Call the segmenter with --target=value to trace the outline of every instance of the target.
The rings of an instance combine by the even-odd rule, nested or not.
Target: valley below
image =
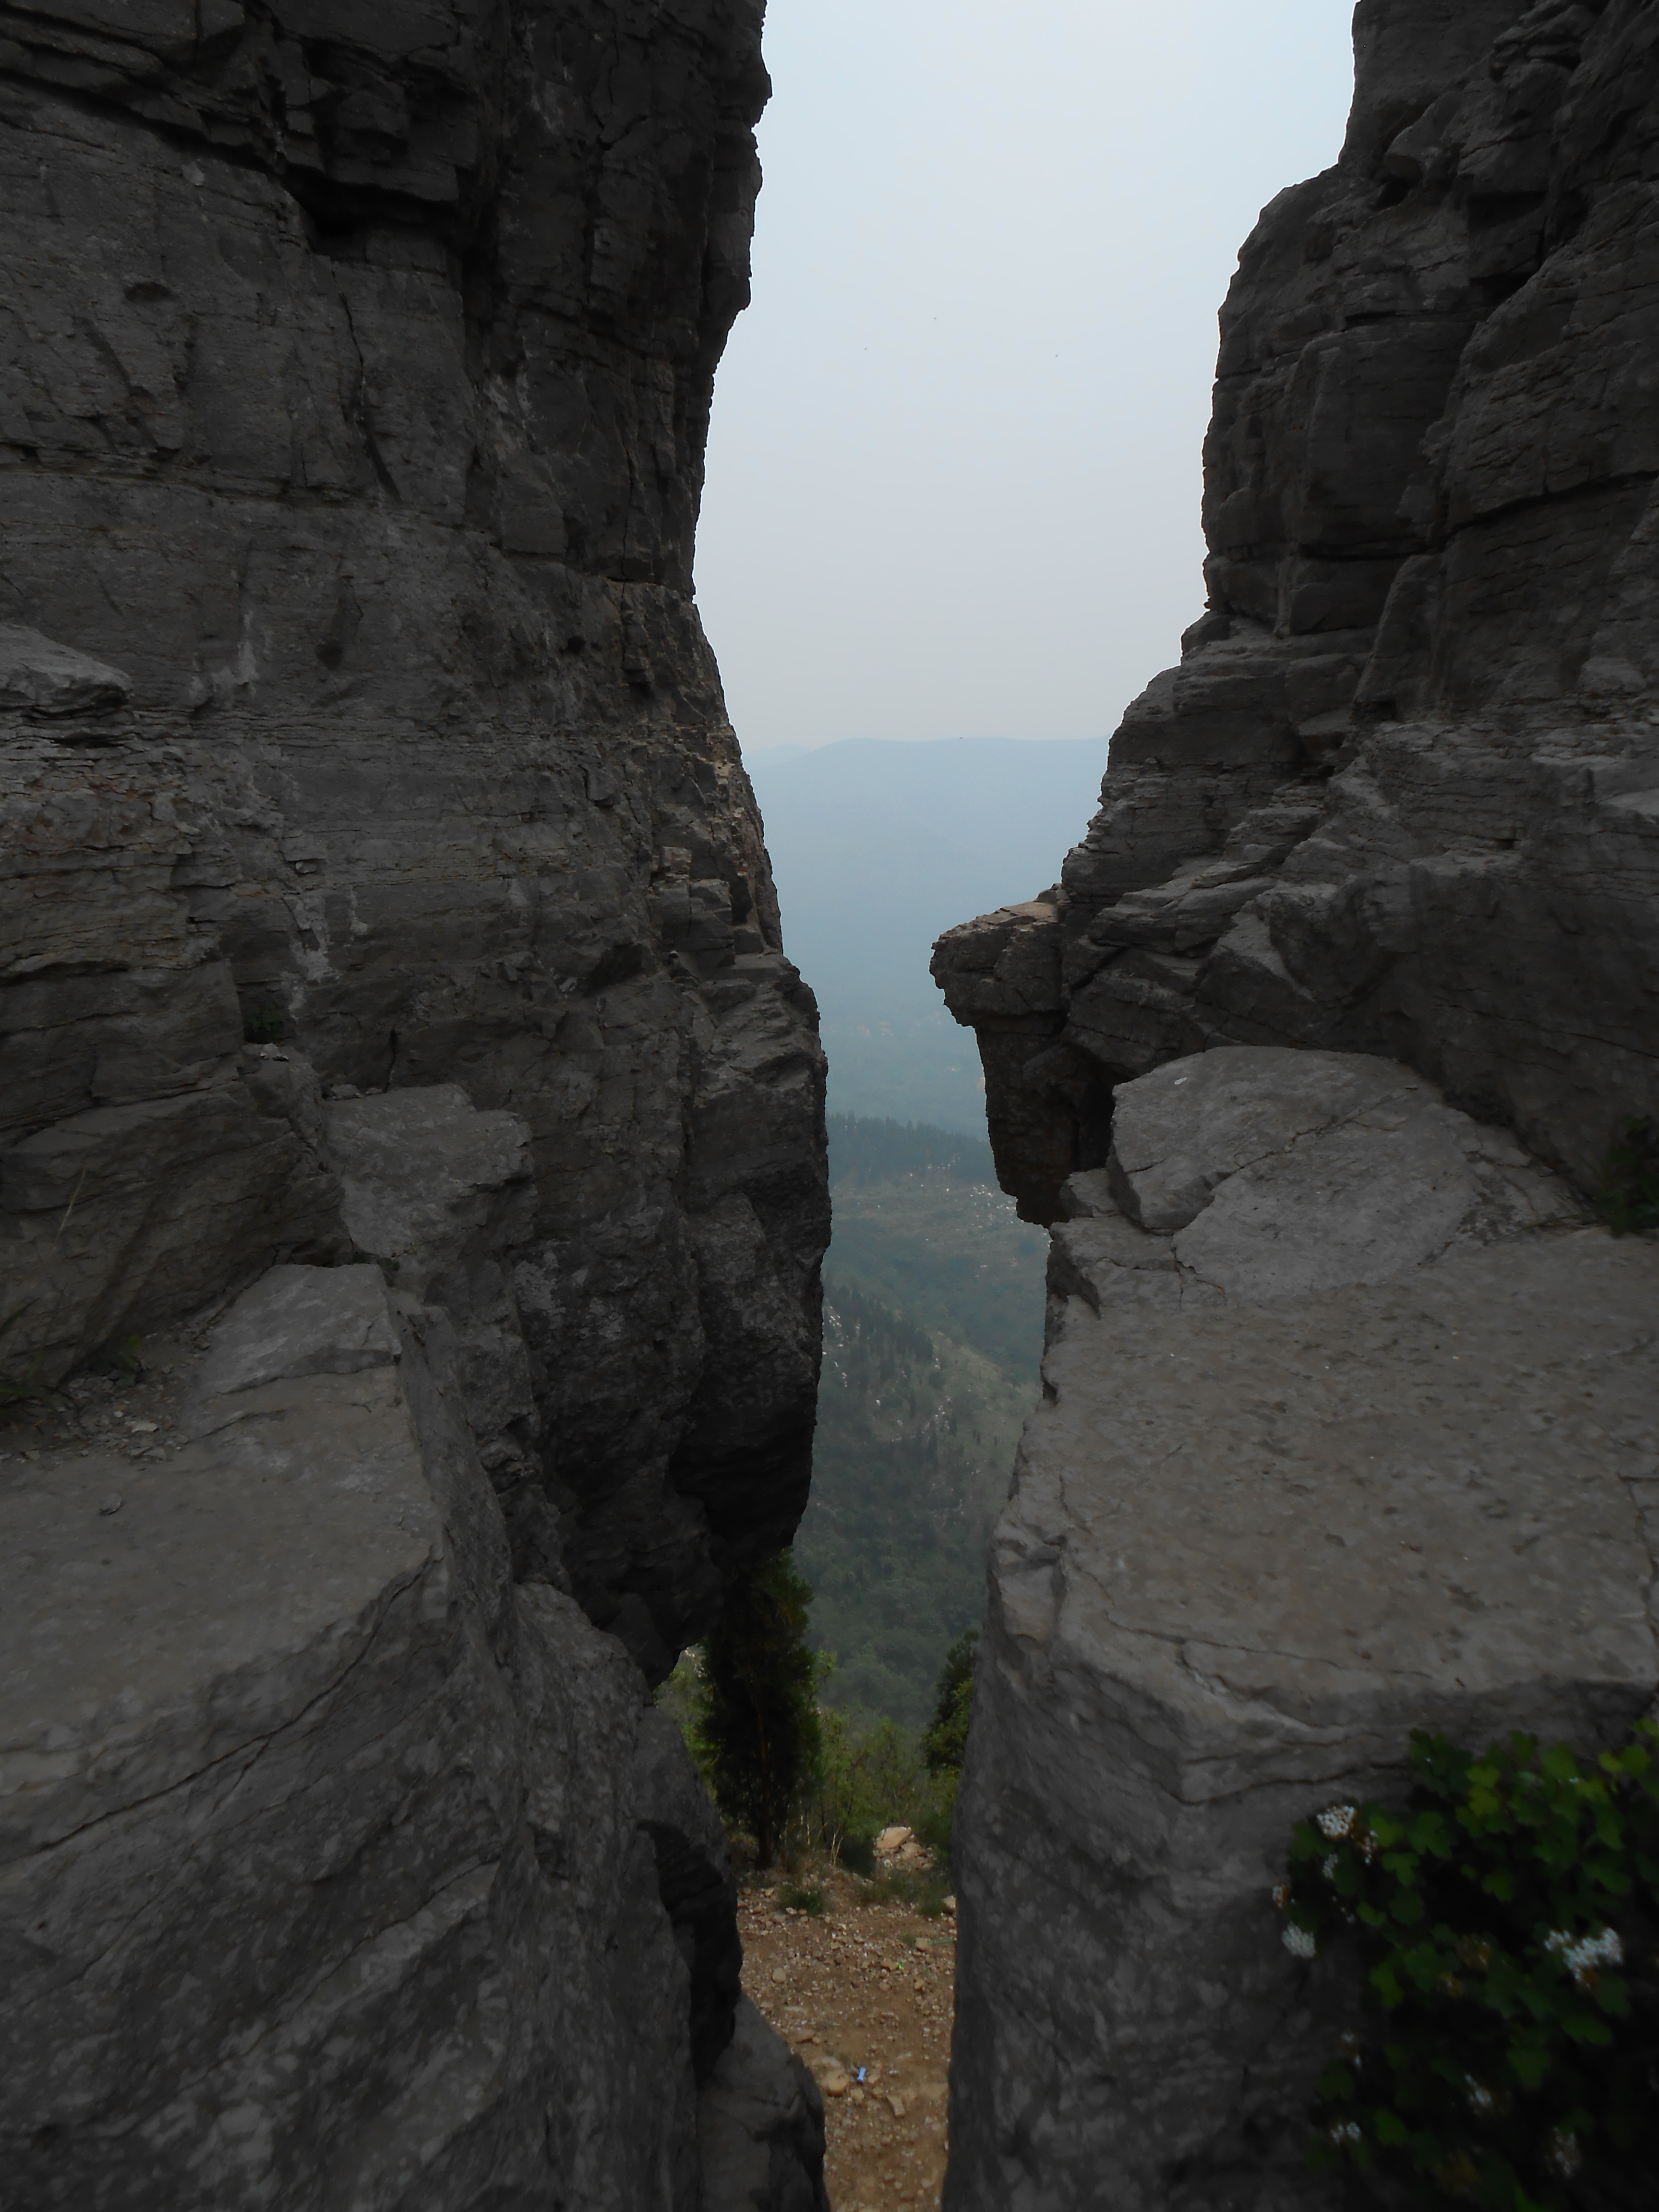
[[[995,1188],[987,1146],[939,1128],[830,1115],[833,1242],[826,1267],[824,1342],[811,1498],[795,1545],[796,1559],[815,1589],[813,1640],[837,1659],[824,1691],[832,1705],[865,1708],[915,1729],[927,1720],[945,1650],[981,1618],[985,1561],[991,1528],[1006,1499],[1021,1428],[1038,1395],[1047,1237],[1016,1218],[1013,1204]]]

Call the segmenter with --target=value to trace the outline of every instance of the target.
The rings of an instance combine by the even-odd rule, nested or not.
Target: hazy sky
[[[765,174],[755,248],[755,304],[738,321],[717,382],[697,567],[698,594],[740,738],[748,750],[848,738],[1083,737],[1108,732],[1200,610],[1200,453],[1214,364],[1217,310],[1256,212],[1279,189],[1330,164],[1340,146],[1352,76],[1348,0],[770,0],[765,46],[775,92],[759,132]]]

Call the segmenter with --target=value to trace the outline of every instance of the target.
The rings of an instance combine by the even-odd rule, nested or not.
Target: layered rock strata
[[[738,2022],[729,1872],[645,1705],[646,1686],[713,1618],[724,1570],[788,1538],[806,1498],[827,1211],[816,1009],[782,947],[761,827],[690,590],[693,538],[714,365],[746,291],[763,70],[759,0],[376,0],[345,8],[51,0],[0,16],[0,1385],[37,1400],[89,1361],[197,1359],[203,1329],[240,1297],[393,1294],[356,1352],[199,1399],[238,1408],[98,1515],[111,1478],[82,1451],[0,1467],[6,1510],[21,1516],[0,1607],[21,1643],[4,1679],[13,2036],[0,2112],[19,2204],[694,2204],[700,2185],[696,2094],[724,2071],[712,2206],[813,2197],[811,2099]]]
[[[957,1825],[960,1942],[947,2206],[1013,2212],[1248,2212],[1343,2203],[1341,2185],[1305,2169],[1306,2111],[1350,2002],[1339,1981],[1288,1956],[1271,1899],[1295,1822],[1334,1801],[1402,1795],[1410,1731],[1425,1725],[1479,1747],[1514,1728],[1593,1748],[1622,1738],[1659,1689],[1659,1248],[1585,1224],[1567,1187],[1529,1161],[1506,1132],[1474,1123],[1411,1070],[1363,1055],[1220,1047],[1123,1086],[1107,1167],[1071,1177],[1054,1244],[1043,1404],[1027,1425],[1010,1504],[993,1541],[990,1600]]]
[[[475,1109],[516,1112],[527,1126],[532,1181],[501,1271],[527,1349],[530,1398],[512,1437],[526,1478],[553,1503],[582,1603],[656,1668],[708,1618],[722,1564],[789,1534],[805,1499],[817,1338],[816,1264],[827,1230],[813,1005],[784,956],[759,823],[690,593],[692,543],[714,365],[745,290],[763,70],[757,3],[354,8],[40,8],[0,25],[6,319],[0,328],[0,724],[4,781],[0,1364],[52,1381],[76,1360],[185,1315],[276,1260],[350,1257],[313,1102],[458,1083]],[[281,1094],[244,1063],[244,1044],[280,1040],[291,1069]]]
[[[953,1012],[977,1030],[1000,1169],[1032,1219],[1053,1219],[1066,1176],[1104,1161],[1115,1086],[1215,1041],[1340,1047],[1411,1061],[1480,1118],[1502,1120],[1583,1188],[1594,1182],[1619,1120],[1659,1109],[1659,642],[1653,501],[1659,472],[1653,267],[1659,247],[1659,21],[1642,0],[1424,7],[1411,0],[1362,0],[1355,14],[1357,95],[1338,164],[1272,202],[1246,245],[1226,303],[1204,476],[1208,608],[1115,732],[1100,809],[1049,893],[951,933],[934,966]]]

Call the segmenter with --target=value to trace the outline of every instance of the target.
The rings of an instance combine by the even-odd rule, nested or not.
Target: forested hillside
[[[839,1655],[829,1698],[885,1712],[911,1726],[924,1721],[945,1649],[981,1615],[986,1539],[1006,1492],[1020,1427],[1038,1389],[1045,1237],[1015,1218],[1012,1204],[995,1188],[985,1142],[930,1127],[834,1115],[829,1123],[836,1231],[826,1269],[825,1334],[812,1498],[795,1553],[815,1590],[813,1640]]]

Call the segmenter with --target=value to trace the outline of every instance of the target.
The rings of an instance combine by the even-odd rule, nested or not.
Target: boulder
[[[699,2100],[698,2136],[703,2170],[703,2212],[830,2212],[823,2177],[824,2125],[822,2097],[811,2075],[745,1997],[738,2002],[734,2034]]]

